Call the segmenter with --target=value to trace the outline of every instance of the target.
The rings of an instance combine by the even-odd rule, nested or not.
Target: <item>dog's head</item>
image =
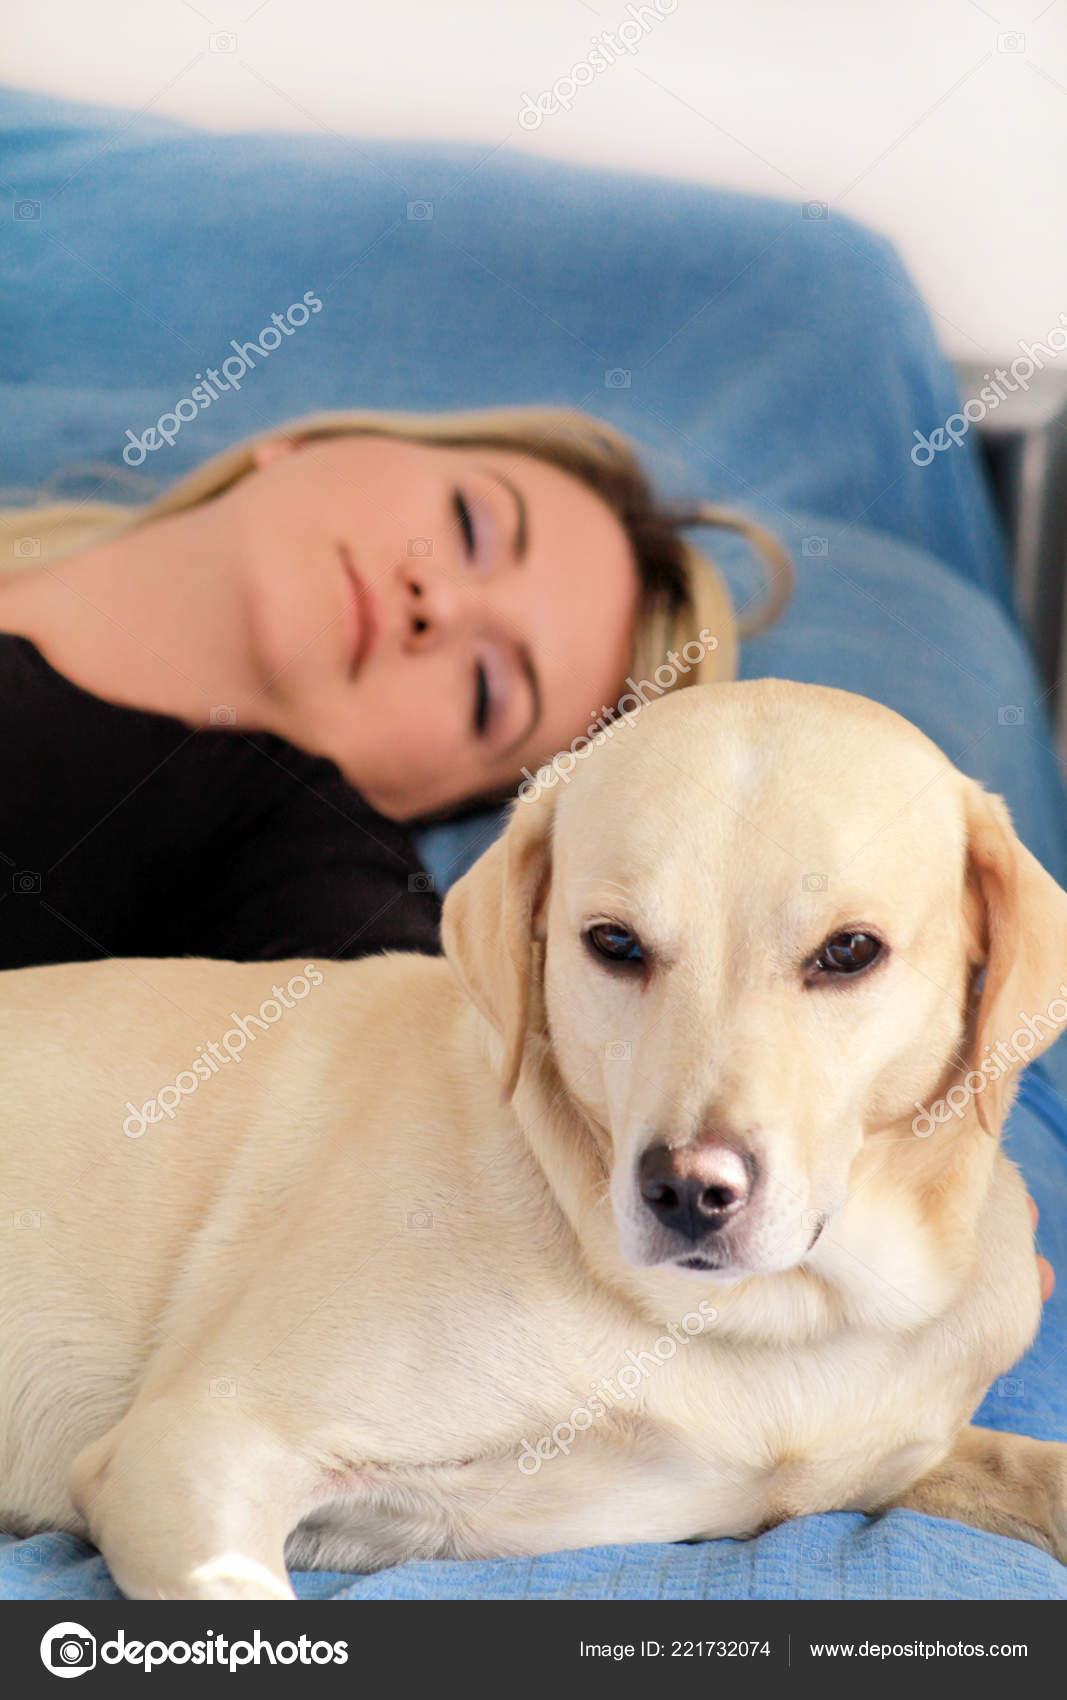
[[[563,1088],[601,1151],[622,1255],[631,1265],[672,1267],[723,1280],[800,1265],[845,1199],[851,1162],[867,1138],[892,1129],[899,1138],[949,1137],[978,1125],[996,1135],[1017,1070],[1067,1028],[1067,897],[1017,839],[1003,804],[961,774],[906,720],[864,699],[820,687],[763,681],[693,688],[647,708],[569,776],[516,803],[505,835],[451,891],[444,909],[444,947],[461,984],[500,1036],[502,1086],[512,1094],[535,1026],[546,1040]]]

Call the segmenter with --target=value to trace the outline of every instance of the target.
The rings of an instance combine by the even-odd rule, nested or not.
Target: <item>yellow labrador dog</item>
[[[789,1517],[836,1508],[911,1507],[1038,1543],[1067,1563],[1067,1447],[967,1426],[986,1388],[1025,1351],[1040,1318],[1039,1286],[1024,1183],[997,1143],[1021,1054],[1045,1048],[1066,1012],[1067,898],[1018,842],[1004,810],[891,711],[830,689],[767,681],[687,689],[622,723],[575,772],[516,803],[506,833],[448,895],[444,960],[400,954],[348,964],[109,961],[0,976],[3,1106],[0,1428],[4,1524],[17,1532],[59,1526],[93,1538],[130,1597],[291,1597],[286,1566],[365,1569],[414,1557],[522,1554],[596,1543],[749,1535]]]

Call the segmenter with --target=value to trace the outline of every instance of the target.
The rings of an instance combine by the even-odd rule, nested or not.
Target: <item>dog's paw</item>
[[[280,1576],[270,1567],[238,1553],[228,1552],[184,1571],[170,1572],[165,1566],[135,1567],[126,1560],[112,1563],[113,1576],[121,1592],[129,1599],[156,1599],[197,1601],[250,1600],[294,1600],[296,1596],[285,1575]]]
[[[1067,1443],[1045,1443],[1049,1448],[1050,1454],[1048,1467],[1049,1481],[1048,1510],[1049,1538],[1049,1549],[1062,1565],[1067,1566]]]

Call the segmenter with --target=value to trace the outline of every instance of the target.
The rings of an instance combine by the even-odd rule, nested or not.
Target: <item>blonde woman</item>
[[[739,626],[718,571],[681,537],[683,524],[721,524],[747,533],[765,558],[772,588],[755,625],[774,617],[790,589],[789,558],[769,534],[734,513],[701,505],[675,514],[658,504],[626,440],[579,412],[522,409],[442,416],[322,415],[300,420],[224,452],[145,508],[55,507],[4,514],[3,556],[24,568],[0,586],[0,755],[0,968],[102,956],[187,954],[266,960],[307,953],[341,958],[389,948],[437,949],[438,902],[405,830],[410,823],[512,793],[521,779],[611,713],[628,679],[667,678],[667,688],[735,675]]]

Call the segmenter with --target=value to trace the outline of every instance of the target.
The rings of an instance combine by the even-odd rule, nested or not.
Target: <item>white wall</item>
[[[603,68],[579,72],[572,105],[524,128],[518,114],[593,53],[595,37],[634,21],[624,0],[420,0],[103,0],[0,0],[5,47],[0,78],[28,88],[156,111],[219,129],[279,128],[359,135],[449,137],[827,202],[873,223],[896,240],[928,295],[949,352],[985,360],[1017,352],[1018,339],[1042,337],[1067,306],[1067,0],[769,0],[655,0],[631,53],[602,48]]]

